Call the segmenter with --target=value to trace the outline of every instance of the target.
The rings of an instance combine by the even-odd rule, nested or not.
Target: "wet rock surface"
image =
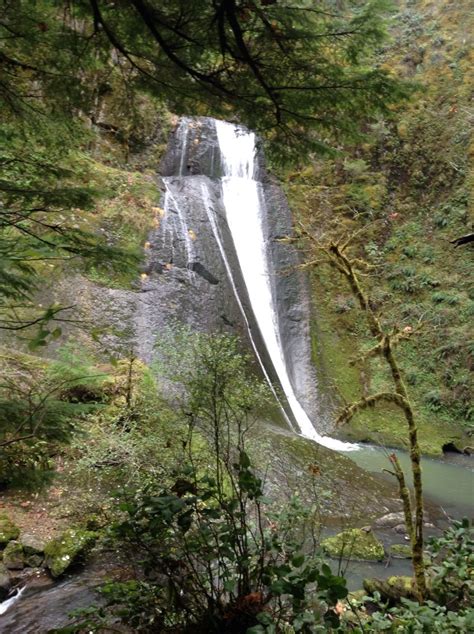
[[[160,166],[156,185],[162,191],[161,207],[157,215],[155,228],[148,237],[143,273],[134,290],[106,288],[93,283],[78,274],[53,284],[44,298],[44,303],[58,302],[64,305],[76,304],[81,318],[88,320],[93,316],[98,332],[103,328],[102,346],[118,356],[133,347],[144,361],[151,362],[158,356],[154,345],[175,321],[188,325],[192,330],[211,332],[225,332],[238,335],[248,349],[252,350],[249,330],[268,374],[278,383],[253,315],[226,218],[221,181],[223,170],[214,119],[204,118],[183,118],[170,139],[167,151]],[[298,398],[320,432],[327,427],[319,410],[316,377],[312,366],[309,332],[309,296],[305,278],[296,268],[299,261],[293,246],[280,241],[292,231],[291,214],[282,189],[266,174],[262,152],[257,150],[255,173],[263,215],[264,242],[283,352],[291,381]],[[63,337],[53,345],[59,346],[69,332],[66,325]]]
[[[6,566],[2,563],[0,563],[0,600],[4,600],[7,596],[12,584],[11,583],[9,572]]]
[[[23,548],[25,555],[40,555],[44,553],[45,541],[38,537],[29,533],[25,533],[21,535],[19,540]]]
[[[77,576],[65,579],[56,585],[52,585],[51,579],[42,573],[28,579],[24,593],[4,614],[0,615],[0,631],[9,634],[42,634],[56,628],[65,627],[70,621],[68,615],[74,610],[88,607],[94,604],[100,603],[100,598],[94,590],[101,581],[96,570],[92,570]]]
[[[404,512],[397,512],[395,513],[391,513],[384,515],[376,520],[374,523],[374,528],[393,528],[401,524],[403,524],[404,520]]]

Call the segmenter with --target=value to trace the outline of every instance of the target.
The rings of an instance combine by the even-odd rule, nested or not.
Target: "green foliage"
[[[253,632],[278,631],[282,627],[291,625],[295,632],[314,632],[319,624],[337,622],[337,616],[327,608],[348,595],[344,579],[333,575],[329,567],[310,554],[304,554],[298,534],[307,517],[303,509],[297,506],[289,509],[282,515],[274,515],[271,525],[265,517],[261,481],[254,475],[247,455],[241,452],[229,475],[235,485],[232,495],[223,495],[215,479],[209,474],[200,479],[192,467],[182,470],[173,487],[160,492],[150,486],[133,498],[121,504],[127,518],[113,528],[113,535],[131,555],[142,562],[145,579],[109,584],[103,589],[111,617],[119,615],[122,622],[138,631],[145,631],[152,626],[162,631],[181,631],[187,628],[209,632],[243,632],[252,627]]]
[[[274,141],[278,140],[290,145],[287,151],[328,148],[329,136],[358,133],[357,121],[364,114],[386,109],[387,104],[406,90],[384,70],[373,64],[372,52],[383,41],[385,33],[382,19],[388,4],[382,0],[361,3],[345,2],[335,10],[332,2],[325,2],[316,10],[306,4],[250,1],[242,5],[236,1],[221,3],[174,0],[163,7],[161,3],[136,0],[119,12],[100,2],[92,2],[93,16],[87,6],[82,7],[81,16],[86,20],[87,32],[92,33],[92,19],[103,28],[93,33],[95,44],[114,45],[117,55],[131,61],[151,89],[164,93],[173,112],[185,113],[200,111],[224,117],[235,114]],[[305,134],[304,129],[314,129],[314,134]]]
[[[351,630],[357,632],[384,632],[421,634],[467,632],[472,631],[474,624],[474,610],[472,606],[472,593],[474,586],[474,548],[473,529],[468,519],[454,521],[441,537],[432,539],[428,544],[426,555],[426,565],[429,582],[429,600],[421,605],[400,595],[389,604],[382,601],[379,592],[371,593],[371,597],[365,597],[359,602],[351,602],[351,607],[359,618],[351,624],[359,623]]]
[[[194,333],[187,327],[176,325],[163,334],[157,344],[158,360],[155,367],[156,372],[181,387],[181,394],[176,397],[182,410],[190,419],[192,425],[198,423],[205,432],[212,436],[216,428],[225,425],[229,427],[231,434],[242,427],[248,425],[259,411],[264,411],[272,401],[272,396],[267,384],[261,381],[254,373],[250,373],[251,357],[240,352],[241,346],[238,338],[227,335],[210,335],[203,333]]]
[[[183,445],[187,446],[188,434],[187,426],[159,395],[154,377],[139,363],[134,364],[132,380],[132,396],[127,406],[128,380],[128,363],[121,360],[104,386],[109,402],[103,407],[90,414],[71,444],[71,452],[73,456],[72,477],[87,490],[92,488],[95,499],[93,503],[100,508],[120,485],[133,489],[143,487],[150,481],[168,482],[171,474],[182,459]]]
[[[392,40],[378,58],[399,76],[410,77],[422,85],[415,98],[368,125],[369,135],[365,142],[345,146],[344,156],[308,164],[303,160],[299,169],[287,175],[290,200],[299,220],[315,235],[356,234],[352,242],[360,259],[368,258],[372,267],[363,271],[372,302],[389,328],[411,327],[418,332],[400,351],[402,366],[410,367],[414,381],[413,400],[420,415],[420,438],[424,451],[440,453],[443,443],[452,442],[461,448],[470,444],[464,392],[447,383],[444,375],[448,366],[450,374],[468,372],[473,363],[468,346],[471,316],[470,294],[473,262],[470,245],[457,249],[448,242],[470,231],[469,200],[472,195],[472,143],[470,139],[472,53],[466,57],[466,48],[471,36],[468,28],[470,13],[466,3],[431,3],[421,2],[397,3],[399,12],[391,27]],[[350,352],[355,335],[367,341],[367,333],[358,327],[353,312],[337,310],[337,299],[341,294],[340,285],[333,283],[320,268],[314,277],[315,312],[323,315],[315,330],[323,333],[324,341],[320,342],[321,359],[330,382],[341,384],[343,397],[350,401],[355,386],[383,385],[385,377],[375,362],[357,363],[351,371],[343,367],[345,352]],[[380,419],[369,412],[363,414],[360,423],[351,424],[351,438],[400,445],[399,424],[388,407]],[[424,396],[435,390],[443,392],[444,406],[434,412]],[[440,359],[436,351],[445,344],[452,352]],[[378,196],[370,189],[377,185]],[[472,378],[468,390],[472,393]]]
[[[383,605],[379,606],[383,609],[375,612],[361,628],[354,628],[353,632],[380,632],[418,634],[454,634],[458,632],[471,632],[474,625],[474,610],[469,609],[458,612],[450,611],[446,607],[429,600],[423,606],[407,599],[401,599],[400,606],[388,609]]]
[[[182,392],[180,399],[189,435],[174,470],[167,474],[158,474],[121,496],[120,514],[111,529],[110,538],[135,564],[138,574],[128,581],[105,585],[106,608],[87,614],[86,622],[79,619],[78,629],[85,626],[98,630],[117,618],[136,631],[199,631],[208,632],[277,631],[290,626],[297,632],[315,632],[322,626],[338,620],[331,607],[348,593],[344,579],[334,575],[318,556],[317,541],[305,539],[307,535],[314,536],[312,510],[304,507],[296,497],[285,509],[274,509],[264,495],[262,479],[255,472],[246,447],[248,432],[265,392],[255,377],[249,374],[248,359],[238,353],[238,343],[234,338],[222,335],[212,336],[174,329],[167,343],[161,342],[159,349],[167,375],[180,380]],[[199,438],[206,438],[208,451],[203,453]]]
[[[462,607],[470,607],[474,591],[474,529],[469,520],[465,519],[461,521],[454,521],[450,527],[445,531],[442,537],[432,539],[428,546],[428,554],[430,558],[431,592],[440,604],[445,606],[449,609],[458,609]]]
[[[74,354],[72,348],[64,348],[59,361],[48,364],[28,355],[5,353],[0,357],[0,481],[4,484],[36,485],[52,473],[54,465],[51,456],[57,446],[68,441],[79,420],[97,407],[103,397],[99,388],[107,375],[93,367],[84,354]]]

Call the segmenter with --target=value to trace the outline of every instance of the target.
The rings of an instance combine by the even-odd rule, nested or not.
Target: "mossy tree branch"
[[[325,256],[328,263],[345,277],[353,294],[365,316],[371,334],[378,342],[362,356],[366,358],[378,356],[385,360],[389,368],[394,388],[392,392],[382,392],[365,397],[354,403],[345,405],[337,420],[338,424],[347,422],[360,411],[382,402],[393,403],[402,410],[408,427],[411,467],[414,485],[414,511],[411,504],[409,492],[403,471],[396,455],[392,454],[390,458],[399,487],[399,492],[403,505],[406,527],[410,536],[413,560],[413,566],[419,601],[423,602],[426,596],[426,583],[423,560],[423,496],[420,453],[415,416],[401,372],[394,353],[394,349],[400,340],[408,337],[412,331],[390,332],[386,331],[361,284],[358,271],[367,268],[359,258],[351,258],[346,254],[354,236],[323,244],[304,227],[300,227],[301,233]]]

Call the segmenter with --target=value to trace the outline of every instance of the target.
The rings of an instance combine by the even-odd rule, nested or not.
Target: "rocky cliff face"
[[[94,318],[98,325],[110,325],[121,335],[107,334],[104,341],[109,348],[135,348],[141,358],[148,362],[154,360],[156,340],[175,322],[183,323],[198,331],[227,332],[238,335],[249,349],[256,348],[268,374],[278,386],[278,380],[255,320],[226,218],[222,188],[223,165],[214,120],[207,118],[182,118],[172,134],[156,181],[162,192],[161,208],[156,212],[155,227],[148,239],[143,273],[135,291],[128,291],[98,287],[80,278],[70,279],[56,293],[64,301],[80,297],[84,313]],[[278,240],[291,233],[291,214],[282,191],[266,172],[262,153],[257,152],[254,176],[258,183],[260,201],[263,212],[263,230],[269,275],[281,342],[289,376],[296,395],[319,430],[324,428],[318,408],[315,377],[311,364],[309,328],[308,292],[304,277],[297,269],[298,259],[293,247]]]

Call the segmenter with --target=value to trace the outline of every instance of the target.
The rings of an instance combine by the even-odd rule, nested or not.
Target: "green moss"
[[[474,54],[466,49],[466,32],[457,25],[467,23],[466,3],[432,3],[421,2],[416,30],[405,19],[394,24],[394,38],[382,61],[398,75],[406,74],[423,84],[422,93],[393,112],[393,119],[375,122],[364,143],[346,148],[343,157],[321,161],[284,176],[290,204],[298,221],[322,240],[353,235],[351,255],[368,261],[373,267],[362,280],[387,330],[409,327],[416,331],[411,339],[400,344],[396,354],[401,368],[406,370],[410,397],[416,412],[421,448],[424,454],[440,454],[444,443],[466,446],[474,414],[472,408],[472,378],[468,378],[472,360],[472,287],[473,262],[469,245],[456,249],[448,242],[465,233],[469,224],[469,199],[473,183],[472,158],[474,147],[469,139],[469,70]],[[373,361],[348,367],[349,358],[372,343],[364,327],[364,317],[356,306],[350,306],[351,292],[340,273],[318,265],[314,269],[314,302],[318,312],[313,333],[313,349],[328,386],[335,384],[347,402],[384,388],[387,378],[384,368]],[[379,408],[363,412],[340,432],[350,439],[363,440],[401,447],[406,445],[406,424],[397,409]],[[308,260],[320,259],[308,244]],[[433,38],[433,33],[439,34],[440,24],[444,35]],[[424,55],[414,54],[422,48]]]
[[[4,545],[13,540],[17,539],[20,533],[20,529],[14,524],[6,514],[2,514],[0,517],[0,545]]]
[[[390,553],[394,558],[405,559],[412,559],[412,551],[411,547],[407,544],[393,544],[390,548]]]
[[[326,538],[321,544],[324,551],[330,556],[336,558],[342,557],[354,560],[370,560],[379,561],[384,558],[384,546],[372,533],[364,530],[355,528],[356,529],[348,529],[340,533],[333,537]]]
[[[313,279],[313,296],[317,298],[317,314],[312,317],[311,330],[313,359],[322,378],[322,386],[336,396],[338,403],[359,400],[364,393],[391,389],[384,365],[377,360],[367,363],[357,363],[351,366],[351,361],[369,340],[363,326],[364,317],[356,307],[340,313],[333,299],[347,289],[339,287],[339,278],[321,273]],[[429,368],[418,369],[420,350],[410,347],[409,341],[401,355],[402,365],[415,367],[413,381],[423,380],[419,387],[409,386],[417,415],[420,447],[424,455],[441,455],[443,445],[451,442],[458,446],[467,445],[465,433],[460,424],[456,424],[440,410],[435,416],[419,398],[425,394],[427,382],[436,380],[436,375]],[[349,440],[379,444],[391,447],[407,448],[407,431],[405,419],[397,406],[382,405],[361,412],[339,431],[339,435]]]
[[[70,529],[57,538],[47,543],[44,550],[45,554],[45,564],[49,569],[53,577],[57,577],[64,573],[71,565],[81,560],[95,542],[97,535],[95,532],[78,529]]]

